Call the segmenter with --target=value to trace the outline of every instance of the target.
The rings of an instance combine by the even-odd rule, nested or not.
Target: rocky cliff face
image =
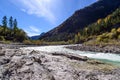
[[[99,18],[103,18],[110,14],[117,9],[120,5],[120,0],[99,0],[93,4],[89,6],[84,8],[77,11],[69,18],[57,27],[53,29],[45,34],[40,39],[48,40],[49,41],[56,41],[67,40],[72,38],[74,33],[78,32],[81,29],[92,23],[97,21]]]

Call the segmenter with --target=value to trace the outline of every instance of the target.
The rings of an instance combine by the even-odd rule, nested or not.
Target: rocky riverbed
[[[86,51],[97,52],[110,53],[120,54],[120,46],[112,45],[105,45],[107,46],[99,45],[78,45],[74,46],[69,46],[65,48],[67,48],[75,50]]]
[[[120,70],[118,67],[95,60],[90,59],[85,56],[79,56],[81,55],[74,54],[68,53],[70,54],[62,53],[49,53],[38,51],[26,49],[27,50],[21,49],[18,48],[20,47],[16,45],[17,48],[13,47],[12,48],[12,45],[8,47],[2,46],[0,48],[0,80],[120,80]]]

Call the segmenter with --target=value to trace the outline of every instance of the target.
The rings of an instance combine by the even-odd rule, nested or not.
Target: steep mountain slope
[[[103,18],[110,14],[117,9],[120,5],[120,0],[99,0],[93,4],[89,6],[84,8],[77,11],[69,18],[60,25],[57,27],[53,29],[45,34],[39,39],[42,39],[48,41],[64,41],[62,40],[67,41],[68,39],[72,39],[75,33],[76,33],[88,25],[94,22],[96,22],[99,18]]]

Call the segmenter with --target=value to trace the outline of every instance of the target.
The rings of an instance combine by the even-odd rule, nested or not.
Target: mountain
[[[61,24],[55,28],[49,31],[45,34],[43,34],[45,35],[39,38],[46,41],[66,41],[73,38],[75,33],[79,32],[81,30],[85,27],[95,22],[99,19],[101,18],[105,18],[106,16],[110,14],[117,9],[120,5],[120,0],[98,0],[98,1],[94,3],[89,6],[79,10],[74,13],[74,14]]]
[[[44,32],[39,35],[33,36],[29,38],[32,40],[37,40],[45,34]]]
[[[40,35],[34,35],[36,36],[31,36],[30,39],[33,40],[38,40],[40,37]]]

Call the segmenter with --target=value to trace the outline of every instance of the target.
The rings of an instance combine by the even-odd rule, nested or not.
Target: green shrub
[[[117,31],[120,35],[120,28],[118,28]]]
[[[97,41],[100,42],[102,41],[102,37],[98,36],[100,37],[97,37]]]
[[[112,39],[116,36],[114,33],[108,33],[109,38]]]
[[[23,43],[29,45],[33,43],[29,40],[24,40]]]
[[[114,28],[110,31],[113,33],[117,32],[116,28]]]
[[[106,37],[104,40],[103,38],[103,42],[108,43],[109,41],[108,37],[107,39]]]
[[[0,36],[0,41],[4,41],[6,39],[2,36]]]
[[[33,39],[32,44],[37,45],[38,45],[42,44],[40,40],[34,40]]]
[[[120,35],[118,35],[118,39],[120,40]]]
[[[10,44],[12,42],[10,41],[3,41],[4,44]]]
[[[72,40],[68,40],[69,45],[70,44],[73,44],[75,42]]]

